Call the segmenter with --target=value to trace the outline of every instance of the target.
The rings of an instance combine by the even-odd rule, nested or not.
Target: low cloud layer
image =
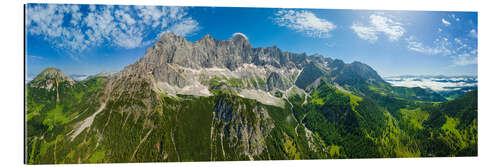
[[[449,91],[458,90],[465,87],[477,87],[477,78],[470,76],[458,76],[454,77],[440,76],[398,76],[394,77],[389,77],[383,78],[393,86],[414,87],[428,88],[434,91]]]

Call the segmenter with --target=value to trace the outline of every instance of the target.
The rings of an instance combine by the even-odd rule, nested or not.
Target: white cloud
[[[396,22],[386,17],[381,16],[377,15],[370,15],[371,23],[375,27],[377,31],[385,33],[389,38],[391,40],[397,40],[404,34],[405,30],[401,25],[401,23]]]
[[[139,46],[141,46],[142,40],[143,42],[142,32],[135,28],[130,27],[130,29],[129,30],[121,31],[114,31],[111,33],[111,37],[114,39],[121,39],[119,40],[114,41],[114,44],[120,47],[129,49],[131,48],[135,48]],[[123,25],[123,23],[120,24]]]
[[[39,56],[29,56],[30,58],[35,59],[43,59],[43,57]]]
[[[125,22],[128,25],[132,25],[136,23],[136,20],[134,19],[127,13],[123,10],[116,10],[115,13],[116,18],[121,22]]]
[[[327,46],[330,47],[334,47],[338,44],[334,42],[329,42],[324,44]]]
[[[138,11],[138,15],[141,19],[142,22],[147,25],[151,25],[154,28],[161,24],[161,17],[166,15],[167,13],[167,11],[154,6],[137,6]]]
[[[474,64],[477,64],[477,56],[472,55],[468,53],[464,53],[457,56],[452,57],[452,61],[454,65],[458,66],[462,66]]]
[[[451,45],[448,40],[447,38],[439,38],[434,41],[434,43],[433,47],[424,45],[423,43],[418,41],[415,36],[411,36],[405,39],[407,41],[408,45],[408,49],[414,51],[426,54],[432,55],[436,55],[440,54],[444,55],[448,55],[452,54],[452,50],[449,49],[450,45]]]
[[[309,11],[301,10],[303,11],[289,10],[281,10],[275,13],[274,22],[280,26],[286,27],[295,31],[304,33],[308,36],[313,37],[323,38],[327,38],[331,37],[330,31],[336,29],[336,25],[329,21],[324,19],[319,18],[313,13]]]
[[[444,25],[447,26],[451,25],[451,23],[443,18],[441,19],[443,20],[441,20]]]
[[[452,14],[451,17],[452,18],[456,21],[458,21],[456,22],[460,21],[460,18],[458,17],[454,14]]]
[[[351,27],[351,28],[360,38],[371,41],[376,41],[378,38],[378,34],[383,34],[387,36],[391,41],[399,40],[400,37],[404,35],[405,31],[405,30],[402,26],[402,24],[391,19],[383,16],[373,14],[371,15],[370,16],[370,23],[368,26],[364,26],[359,23],[354,23]]]
[[[96,10],[96,5],[92,4],[90,5],[89,6],[89,10],[93,12],[94,11]]]
[[[112,32],[116,27],[118,23],[116,22],[115,21],[113,16],[112,15],[112,9],[108,8],[106,8],[93,13],[89,13],[85,18],[82,23],[87,27],[89,28],[87,31],[90,36],[89,37],[89,42],[94,43],[101,43],[105,40],[109,40]]]
[[[475,55],[477,55],[477,49],[475,49],[471,51],[470,54]]]
[[[61,27],[64,16],[63,10],[58,6],[50,4],[43,7],[39,6],[31,7],[33,8],[28,8],[27,13],[27,17],[26,21],[28,28],[28,32],[37,35],[43,35],[47,38],[60,36],[62,33],[62,29]]]
[[[169,31],[174,33],[180,36],[186,36],[195,32],[199,30],[198,22],[195,21],[189,18],[190,19],[186,19],[181,22],[175,24],[171,26],[172,27],[168,29]]]
[[[477,32],[475,29],[471,29],[469,32],[469,36],[473,38],[477,38],[478,37]]]
[[[71,14],[72,12],[71,16],[72,16],[70,23],[75,26],[76,25],[80,22],[82,17],[82,13],[78,11],[80,10],[79,6],[75,5],[73,5],[69,8],[71,8]]]
[[[238,36],[238,35],[243,37],[248,40],[248,38],[245,34],[238,32],[234,33],[233,32],[233,37]]]
[[[441,37],[436,39],[431,46],[427,46],[417,40],[414,36],[409,36],[406,40],[408,44],[408,49],[413,51],[431,55],[436,55],[449,56],[451,61],[451,66],[462,66],[474,64],[477,64],[477,49],[473,46],[475,46],[474,42],[469,40],[466,38],[453,38],[453,40],[449,40],[445,37]]]
[[[186,36],[194,33],[199,30],[198,22],[187,16],[186,8],[180,7],[135,6],[88,5],[88,10],[81,10],[86,5],[35,4],[31,4],[27,6],[26,15],[26,26],[28,34],[40,36],[45,40],[61,50],[78,54],[78,53],[88,49],[105,45],[112,46],[119,48],[135,48],[143,46],[150,43],[158,38],[158,35],[167,30],[181,36]],[[73,57],[78,58],[75,54],[68,54]]]
[[[44,57],[38,56],[34,56],[30,55],[26,57],[28,58],[27,61],[36,62],[43,61],[44,59]]]
[[[406,40],[408,44],[408,49],[414,51],[419,52],[424,54],[449,56],[451,59],[452,66],[462,66],[466,65],[477,64],[477,50],[465,43],[464,42],[465,39],[455,38],[453,39],[454,43],[444,37],[439,38],[435,40],[432,46],[427,46],[417,40],[414,36],[409,36]]]
[[[351,29],[355,31],[359,38],[360,37],[362,39],[372,41],[376,41],[378,39],[377,32],[374,28],[362,26],[358,24],[353,24],[351,27]]]

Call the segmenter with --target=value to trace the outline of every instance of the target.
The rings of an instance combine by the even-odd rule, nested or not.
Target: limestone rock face
[[[259,104],[251,105],[236,102],[230,97],[225,96],[218,99],[214,108],[215,118],[221,125],[219,130],[223,136],[227,137],[229,141],[228,145],[231,147],[237,147],[238,150],[242,150],[242,154],[252,157],[261,154],[266,148],[265,139],[271,131],[271,129],[275,127],[273,121],[264,107]]]
[[[201,96],[211,96],[210,88],[228,88],[244,97],[248,96],[248,92],[254,92],[260,95],[252,95],[255,99],[264,103],[264,98],[267,94],[279,91],[283,93],[292,87],[307,90],[320,78],[325,77],[331,82],[349,86],[363,82],[387,84],[375,71],[365,64],[357,62],[346,64],[341,60],[326,58],[317,54],[308,56],[304,53],[300,54],[283,51],[276,46],[264,48],[253,48],[247,38],[242,35],[236,35],[227,40],[217,40],[208,35],[195,42],[189,42],[185,38],[166,32],[160,38],[153,46],[147,49],[145,56],[135,63],[127,67],[114,77],[127,77],[133,75],[140,75],[153,87],[150,89],[166,93],[172,96],[179,94]]]
[[[267,79],[268,92],[269,91],[271,91],[275,89],[284,90],[285,90],[292,85],[291,84],[287,82],[285,82],[279,73],[275,72],[271,72]]]

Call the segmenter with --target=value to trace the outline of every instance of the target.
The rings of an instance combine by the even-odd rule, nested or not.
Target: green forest
[[[339,89],[325,78],[321,79],[317,87],[307,95],[296,93],[286,99],[287,103],[282,107],[265,105],[255,100],[243,98],[234,94],[233,90],[220,85],[235,85],[235,81],[226,83],[213,81],[211,92],[214,96],[204,97],[181,95],[174,97],[155,92],[145,80],[121,82],[113,87],[133,87],[135,91],[112,92],[108,96],[104,90],[110,79],[106,77],[95,77],[80,82],[72,83],[62,82],[53,90],[35,87],[28,82],[26,91],[27,151],[27,164],[97,163],[187,161],[262,160],[321,159],[419,157],[477,156],[477,90],[468,92],[453,100],[434,98],[435,94],[427,94],[425,99],[404,98],[420,93],[410,88],[397,88],[389,86],[363,85],[349,91]],[[107,100],[105,109],[95,116],[91,126],[72,139],[72,135],[81,122],[91,116],[99,107],[105,96],[118,97]]]

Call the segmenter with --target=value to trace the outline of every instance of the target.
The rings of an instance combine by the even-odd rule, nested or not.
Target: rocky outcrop
[[[276,89],[284,91],[285,90],[291,86],[292,85],[288,82],[285,82],[285,81],[281,76],[279,73],[275,72],[271,72],[267,79],[267,83],[268,91],[271,91]]]
[[[274,127],[275,126],[266,109],[261,104],[247,104],[232,100],[232,98],[227,96],[222,96],[216,103],[214,110],[216,120],[218,120],[222,126],[220,126],[220,130],[229,141],[229,146],[234,148],[237,150],[242,150],[241,154],[251,157],[259,155],[266,149],[265,139]]]
[[[295,83],[299,88],[306,89],[309,85],[313,84],[316,80],[324,75],[327,71],[325,71],[325,69],[320,67],[320,65],[315,63],[308,63],[303,69],[301,73],[298,77]]]
[[[283,72],[301,69],[309,57],[304,54],[297,54],[281,51],[278,47],[258,48],[252,48],[250,43],[246,38],[241,35],[236,35],[228,40],[218,40],[214,39],[208,34],[200,40],[195,42],[190,42],[185,39],[170,33],[164,33],[157,43],[147,50],[146,54],[138,63],[143,65],[149,71],[153,74],[155,79],[159,81],[166,82],[173,86],[182,87],[187,86],[184,81],[187,80],[184,74],[186,69],[193,71],[199,71],[205,69],[215,69],[226,70],[229,72],[236,72],[236,78],[247,77],[241,79],[245,80],[256,76],[265,79],[273,72],[290,77],[292,74]],[[245,71],[245,73],[241,73],[247,65],[253,65],[257,67],[255,71]],[[224,77],[230,78],[234,76],[228,75]],[[197,77],[193,79],[200,81]],[[264,73],[257,70],[264,70]],[[249,72],[254,74],[247,75]],[[212,74],[203,74],[207,76]]]
[[[196,42],[191,43],[184,38],[175,35],[171,33],[164,33],[156,44],[147,50],[146,55],[139,61],[148,67],[153,68],[165,65],[166,64],[177,64],[183,67],[194,69],[209,68],[217,67],[220,68],[226,68],[233,70],[245,63],[249,63],[252,59],[252,49],[248,40],[240,36],[236,36],[228,40],[216,40],[208,35]]]

